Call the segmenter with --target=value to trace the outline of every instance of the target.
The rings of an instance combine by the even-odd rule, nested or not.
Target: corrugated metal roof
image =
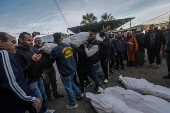
[[[128,18],[120,19],[115,20],[107,21],[96,23],[86,25],[73,27],[67,29],[75,33],[84,32],[89,32],[89,29],[95,27],[98,31],[102,31],[101,30],[109,25],[111,26],[111,29],[116,29],[123,25],[131,20],[135,18],[136,17],[132,17]]]

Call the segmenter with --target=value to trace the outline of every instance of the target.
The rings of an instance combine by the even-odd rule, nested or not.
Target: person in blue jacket
[[[73,55],[73,51],[72,47],[62,42],[63,38],[62,38],[60,33],[56,33],[52,36],[54,37],[54,42],[56,42],[58,46],[52,49],[51,54],[51,61],[54,62],[55,60],[58,68],[58,70],[61,75],[61,80],[65,88],[69,98],[70,102],[67,106],[66,104],[66,109],[70,109],[75,108],[78,106],[77,102],[76,102],[73,90],[76,92],[77,96],[77,98],[81,98],[83,97],[83,93],[81,93],[80,89],[76,86],[73,80],[74,74],[75,76],[76,68],[76,63]]]
[[[27,111],[31,106],[35,108],[37,110],[34,112],[39,112],[41,108],[41,100],[33,96],[31,92],[28,90],[25,79],[23,71],[19,63],[17,58],[14,54],[16,51],[16,46],[17,46],[16,42],[15,37],[3,32],[0,32],[0,113],[23,113]]]

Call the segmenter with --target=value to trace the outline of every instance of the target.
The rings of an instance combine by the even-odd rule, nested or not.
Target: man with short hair
[[[156,56],[156,61],[157,67],[156,65],[155,69],[159,69],[160,68],[161,60],[160,52],[161,46],[162,36],[162,32],[160,30],[156,30],[155,25],[151,24],[153,25],[150,25],[149,30],[150,31],[146,33],[144,39],[144,47],[147,48],[148,59],[150,64],[148,67],[149,68],[153,67],[153,64]]]
[[[53,64],[50,59],[50,55],[46,54],[48,53],[43,52],[41,53],[42,55],[40,61],[39,59],[40,66],[43,71],[44,75],[45,73],[44,83],[45,91],[47,95],[47,99],[48,101],[52,100],[51,91],[51,89],[52,87],[53,97],[55,98],[60,97],[64,97],[64,95],[58,93],[57,89],[56,76],[56,72],[54,67]],[[37,54],[39,50],[37,50],[43,46],[41,38],[35,38],[34,40],[35,46],[34,44],[33,49]],[[50,85],[51,87],[50,89]]]
[[[84,42],[85,50],[86,54],[88,58],[89,77],[93,79],[95,81],[95,85],[96,85],[94,89],[96,94],[98,91],[99,85],[101,84],[99,80],[98,72],[99,62],[99,44],[97,40],[96,41],[97,29],[93,28],[91,30],[90,28],[89,34],[89,38],[87,44],[87,46]]]
[[[58,69],[58,70],[61,75],[61,80],[65,88],[69,98],[70,103],[67,106],[66,104],[66,109],[72,109],[78,107],[78,105],[75,98],[73,90],[76,92],[77,96],[77,98],[82,98],[83,96],[83,94],[75,84],[73,80],[73,78],[75,74],[76,70],[76,63],[73,54],[73,48],[68,45],[62,42],[63,38],[62,38],[60,33],[56,33],[52,36],[54,37],[54,42],[56,42],[58,46],[52,49],[51,54],[51,61],[53,62],[57,61],[56,62]]]
[[[38,49],[43,46],[43,44],[41,38],[35,38],[34,41],[35,45],[33,46],[34,50],[35,48],[38,53]]]
[[[39,112],[41,108],[41,100],[33,96],[33,95],[29,90],[27,87],[25,79],[24,74],[21,68],[17,58],[14,54],[16,51],[16,46],[17,46],[15,37],[3,32],[0,32],[0,70],[1,74],[0,79],[0,92],[1,90],[0,97],[0,104],[1,108],[0,109],[0,113],[23,113],[27,111],[31,105],[36,109],[36,112]]]
[[[116,56],[116,68],[119,72],[120,68],[119,70],[120,67],[123,71],[124,69],[123,58],[123,54],[126,49],[126,43],[123,38],[121,32],[119,32],[119,35],[117,35],[113,42],[114,47],[115,47],[116,54],[115,58]]]
[[[167,31],[164,32],[162,41],[162,45],[160,53],[162,54],[163,52],[164,51],[165,51],[165,56],[168,69],[168,75],[163,77],[165,79],[170,79],[170,23],[167,27]],[[164,49],[163,51],[163,47]]]
[[[41,113],[53,113],[55,110],[52,109],[52,110],[47,109],[45,94],[45,91],[42,79],[41,77],[44,77],[44,75],[40,67],[39,61],[41,57],[41,54],[36,54],[31,48],[33,45],[33,40],[32,36],[28,33],[26,32],[24,32],[19,35],[19,42],[20,42],[18,47],[17,48],[16,56],[18,57],[21,66],[24,71],[25,77],[26,77],[29,90],[33,92],[31,93],[34,93],[34,95],[42,100],[42,108],[40,112]]]
[[[104,82],[106,85],[109,81],[108,82],[109,72],[109,63],[111,54],[110,45],[110,39],[108,37],[109,34],[105,33],[106,32],[102,32],[101,31],[100,36],[103,40],[104,41],[99,41],[98,39],[99,45],[99,54],[101,66],[103,70],[104,74]]]

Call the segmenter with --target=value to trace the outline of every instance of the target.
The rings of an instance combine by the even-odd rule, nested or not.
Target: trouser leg
[[[168,76],[170,76],[170,53],[165,53],[166,62],[168,70]]]
[[[155,60],[155,56],[154,49],[153,48],[149,48],[147,49],[148,59],[150,64],[153,64]]]

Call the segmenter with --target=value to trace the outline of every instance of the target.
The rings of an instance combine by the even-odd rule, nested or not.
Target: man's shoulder
[[[110,42],[111,39],[109,38],[105,38],[106,43],[107,42]]]
[[[1,56],[2,55],[14,56],[14,53],[11,52],[4,49],[1,49],[0,52]]]
[[[0,56],[4,59],[8,59],[9,58],[11,60],[16,61],[16,57],[15,57],[14,53],[11,52],[6,50],[0,50]]]
[[[166,34],[170,34],[170,31],[165,31],[163,34],[165,35]]]

